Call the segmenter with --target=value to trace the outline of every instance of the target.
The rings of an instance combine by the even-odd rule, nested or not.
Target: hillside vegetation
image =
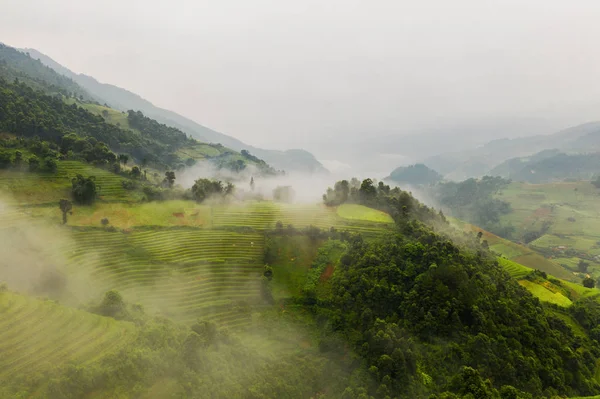
[[[263,149],[248,145],[235,138],[213,130],[199,124],[174,112],[157,107],[148,101],[136,94],[116,86],[99,82],[92,77],[81,74],[76,74],[45,55],[34,49],[26,49],[33,59],[37,59],[63,76],[71,79],[100,101],[108,104],[119,111],[138,110],[161,123],[179,129],[200,141],[215,144],[219,144],[239,152],[246,150],[262,159],[277,169],[288,172],[317,173],[327,173],[327,171],[319,161],[310,152],[300,149],[292,149],[283,151]]]
[[[549,210],[537,211],[543,230],[522,234],[524,243],[513,243],[421,203],[407,191],[367,178],[338,181],[324,190],[321,203],[293,203],[293,186],[277,186],[273,200],[264,199],[264,178],[275,173],[257,154],[193,140],[176,124],[156,120],[141,107],[119,110],[70,91],[53,73],[37,66],[30,79],[0,81],[0,336],[0,398],[176,398],[513,399],[550,398],[600,394],[600,291],[592,286],[596,263],[582,247],[594,241],[592,187],[574,185],[567,196],[564,186],[538,191],[495,177],[442,185],[437,199],[465,219],[496,229],[509,226],[505,219],[547,200]],[[570,253],[566,247],[546,255],[542,246],[567,236],[580,251]],[[195,162],[210,162],[211,172],[187,169],[192,183],[183,188],[181,168],[191,168]],[[119,98],[143,100],[114,86],[99,86]],[[593,274],[584,281],[562,262]],[[580,206],[572,200],[578,195],[588,196]],[[18,61],[2,64],[14,71]],[[223,182],[224,169],[232,178]],[[575,238],[580,231],[588,235],[583,239]]]

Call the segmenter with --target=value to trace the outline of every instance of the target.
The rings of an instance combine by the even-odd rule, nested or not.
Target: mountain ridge
[[[542,151],[556,149],[561,151],[580,152],[588,152],[600,149],[600,121],[593,121],[571,127],[548,135],[539,135],[516,138],[507,138],[492,140],[479,147],[462,151],[439,154],[425,159],[421,162],[452,180],[462,180],[472,177],[481,177],[506,161],[515,158],[531,156]]]
[[[115,108],[124,111],[131,109],[141,110],[144,114],[164,124],[175,127],[202,141],[213,143],[219,143],[236,151],[245,150],[264,160],[275,168],[291,172],[328,173],[327,169],[308,151],[301,149],[289,149],[284,151],[264,149],[248,145],[237,139],[204,126],[173,111],[158,107],[137,94],[123,88],[106,83],[102,83],[88,75],[75,73],[38,50],[29,48],[19,49],[34,59],[38,59],[43,64],[53,69],[58,73],[71,79],[80,85],[94,96]]]

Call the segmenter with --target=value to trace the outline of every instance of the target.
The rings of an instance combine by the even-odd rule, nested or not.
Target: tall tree
[[[72,202],[66,199],[61,199],[59,202],[59,207],[62,213],[62,218],[63,224],[67,224],[67,213],[71,212],[72,208]]]

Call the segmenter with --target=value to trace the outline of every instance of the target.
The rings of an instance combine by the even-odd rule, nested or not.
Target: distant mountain
[[[99,82],[91,76],[75,73],[63,66],[44,54],[34,49],[22,49],[32,57],[40,61],[57,72],[73,80],[102,102],[112,107],[122,111],[133,109],[142,111],[145,115],[167,125],[175,127],[202,141],[221,144],[237,151],[246,150],[252,154],[264,160],[275,168],[291,172],[328,173],[323,165],[309,152],[301,149],[296,149],[284,151],[262,149],[248,145],[235,138],[213,130],[199,124],[172,111],[160,108],[136,94],[116,86]]]
[[[385,180],[390,180],[399,183],[403,183],[413,185],[428,185],[438,183],[443,177],[439,173],[423,164],[417,164],[408,166],[396,168]]]
[[[557,150],[546,150],[530,157],[516,158],[507,161],[492,170],[490,174],[507,178],[517,181],[525,181],[531,183],[542,183],[556,181],[562,181],[566,179],[589,180],[600,173],[600,153],[596,152],[581,154],[569,154],[561,152]]]
[[[505,161],[515,158],[527,157],[545,150],[555,149],[559,151],[574,152],[581,152],[600,151],[600,122],[591,122],[570,128],[548,135],[539,135],[521,138],[493,140],[480,147],[463,151],[442,154],[427,158],[423,162],[444,175],[447,179],[456,180],[462,180],[472,177],[480,177],[488,174]]]

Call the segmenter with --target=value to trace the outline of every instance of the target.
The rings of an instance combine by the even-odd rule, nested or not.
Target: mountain
[[[97,100],[84,89],[68,77],[58,74],[51,68],[47,66],[38,60],[34,60],[28,57],[24,57],[22,53],[16,49],[1,43],[0,44],[0,77],[10,82],[16,79],[37,90],[41,90],[49,94],[59,94],[67,96],[75,96],[87,101],[94,101]]]
[[[443,178],[439,173],[423,164],[417,164],[408,166],[396,168],[385,180],[390,180],[399,183],[405,183],[413,185],[430,185],[439,182]]]
[[[202,141],[221,144],[237,151],[245,150],[264,160],[275,168],[291,172],[326,173],[327,171],[321,163],[309,152],[301,149],[296,149],[284,151],[262,149],[248,145],[235,138],[213,130],[197,123],[172,111],[160,108],[136,94],[116,86],[99,82],[92,77],[82,74],[77,74],[58,63],[46,55],[34,49],[22,49],[34,59],[39,59],[41,63],[53,69],[60,74],[73,80],[95,97],[114,108],[124,111],[132,109],[141,111],[147,116],[167,125],[175,127]]]
[[[556,149],[560,151],[577,152],[587,152],[600,150],[600,122],[592,122],[576,126],[548,135],[540,135],[510,139],[506,138],[491,141],[479,147],[472,149],[442,154],[427,158],[423,162],[444,175],[447,179],[456,180],[462,180],[472,177],[480,177],[490,173],[495,167],[510,159],[529,156],[545,150]]]
[[[490,173],[491,175],[505,177],[517,181],[523,181],[531,183],[541,183],[557,181],[562,181],[566,179],[587,180],[600,173],[600,153],[596,152],[584,154],[569,154],[561,152],[557,150],[545,150],[531,157],[515,158],[507,161],[493,169]]]
[[[248,166],[259,175],[276,175],[276,170],[259,158],[244,151],[240,153],[224,146],[197,141],[176,127],[168,126],[146,116],[140,110],[123,112],[99,104],[101,99],[91,94],[74,81],[13,48],[0,44],[0,132],[14,134],[24,138],[31,138],[42,141],[41,146],[50,146],[55,150],[60,147],[62,157],[79,157],[87,162],[108,164],[118,168],[116,153],[129,156],[134,162],[161,170],[165,169],[180,170],[200,162],[207,162],[218,169],[240,172]]]

